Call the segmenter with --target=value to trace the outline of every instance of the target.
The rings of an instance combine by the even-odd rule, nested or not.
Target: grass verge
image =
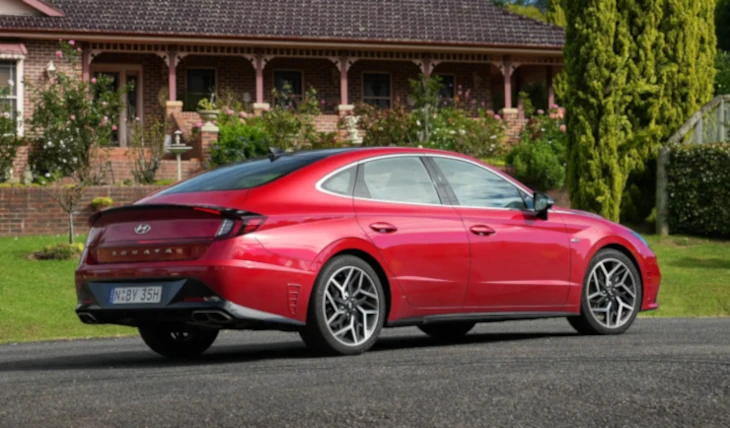
[[[74,283],[74,271],[78,261],[38,261],[28,259],[27,255],[50,244],[64,241],[64,237],[47,237],[0,238],[0,343],[52,339],[97,337],[136,334],[136,330],[131,328],[108,326],[88,326],[81,323],[74,313],[76,302]],[[730,316],[730,242],[724,242],[684,237],[659,238],[653,235],[647,238],[658,257],[663,276],[663,281],[659,296],[660,310],[641,315],[648,317],[699,317]]]

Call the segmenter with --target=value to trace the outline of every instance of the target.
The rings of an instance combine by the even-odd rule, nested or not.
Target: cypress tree
[[[562,5],[563,0],[547,0],[546,5],[546,13],[547,21],[554,24],[562,27],[566,27],[566,20],[564,11]]]
[[[625,152],[631,138],[631,125],[625,114],[628,104],[625,92],[631,51],[628,32],[617,6],[617,0],[570,0],[563,4],[568,24],[564,51],[567,86],[566,107],[567,116],[568,148],[567,180],[572,205],[576,208],[594,212],[614,221],[619,219],[620,203],[628,172],[633,168],[632,158]]]
[[[658,58],[659,64],[658,82],[661,88],[658,121],[662,126],[662,139],[665,140],[678,130],[687,119],[712,98],[715,73],[716,39],[714,22],[715,0],[664,0],[664,15],[659,26],[659,31],[663,33],[665,41]]]
[[[660,104],[660,87],[658,83],[657,59],[663,48],[664,39],[658,28],[663,16],[663,8],[665,0],[618,0],[617,5],[622,16],[620,28],[625,35],[623,39],[628,41],[630,55],[627,64],[627,81],[626,92],[627,100],[626,115],[631,124],[632,138],[625,152],[634,158],[633,170],[626,172],[629,174],[621,203],[621,221],[638,224],[648,217],[654,206],[655,185],[655,165],[653,161],[654,155],[660,144],[661,128],[657,123]]]

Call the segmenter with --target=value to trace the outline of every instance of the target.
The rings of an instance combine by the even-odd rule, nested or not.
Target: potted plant
[[[112,198],[106,197],[97,197],[92,200],[90,204],[92,208],[96,211],[101,211],[112,206],[113,206],[113,202]]]
[[[210,98],[204,98],[199,101],[198,106],[198,113],[203,121],[211,121],[217,119],[220,112],[216,105],[215,100],[215,94],[211,93]]]

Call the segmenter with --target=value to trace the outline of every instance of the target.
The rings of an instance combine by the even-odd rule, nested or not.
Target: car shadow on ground
[[[79,355],[67,355],[56,357],[42,357],[0,362],[0,372],[25,371],[85,370],[123,368],[160,368],[223,364],[282,359],[306,359],[339,358],[321,355],[306,348],[302,342],[295,340],[260,344],[250,344],[213,346],[206,354],[191,360],[171,360],[158,356],[151,351],[135,351],[86,353]],[[486,334],[471,334],[455,340],[441,340],[423,336],[407,336],[403,337],[393,336],[381,338],[369,352],[382,352],[395,351],[403,349],[448,347],[469,345],[576,336],[576,333],[488,333]]]

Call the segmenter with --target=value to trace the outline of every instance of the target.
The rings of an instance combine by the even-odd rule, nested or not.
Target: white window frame
[[[0,60],[5,61],[15,61],[15,79],[14,81],[16,89],[16,95],[14,96],[6,97],[6,99],[16,99],[16,111],[18,120],[17,123],[17,135],[21,138],[24,134],[24,124],[25,120],[24,111],[24,65],[25,55],[19,54],[4,54],[0,53]]]

